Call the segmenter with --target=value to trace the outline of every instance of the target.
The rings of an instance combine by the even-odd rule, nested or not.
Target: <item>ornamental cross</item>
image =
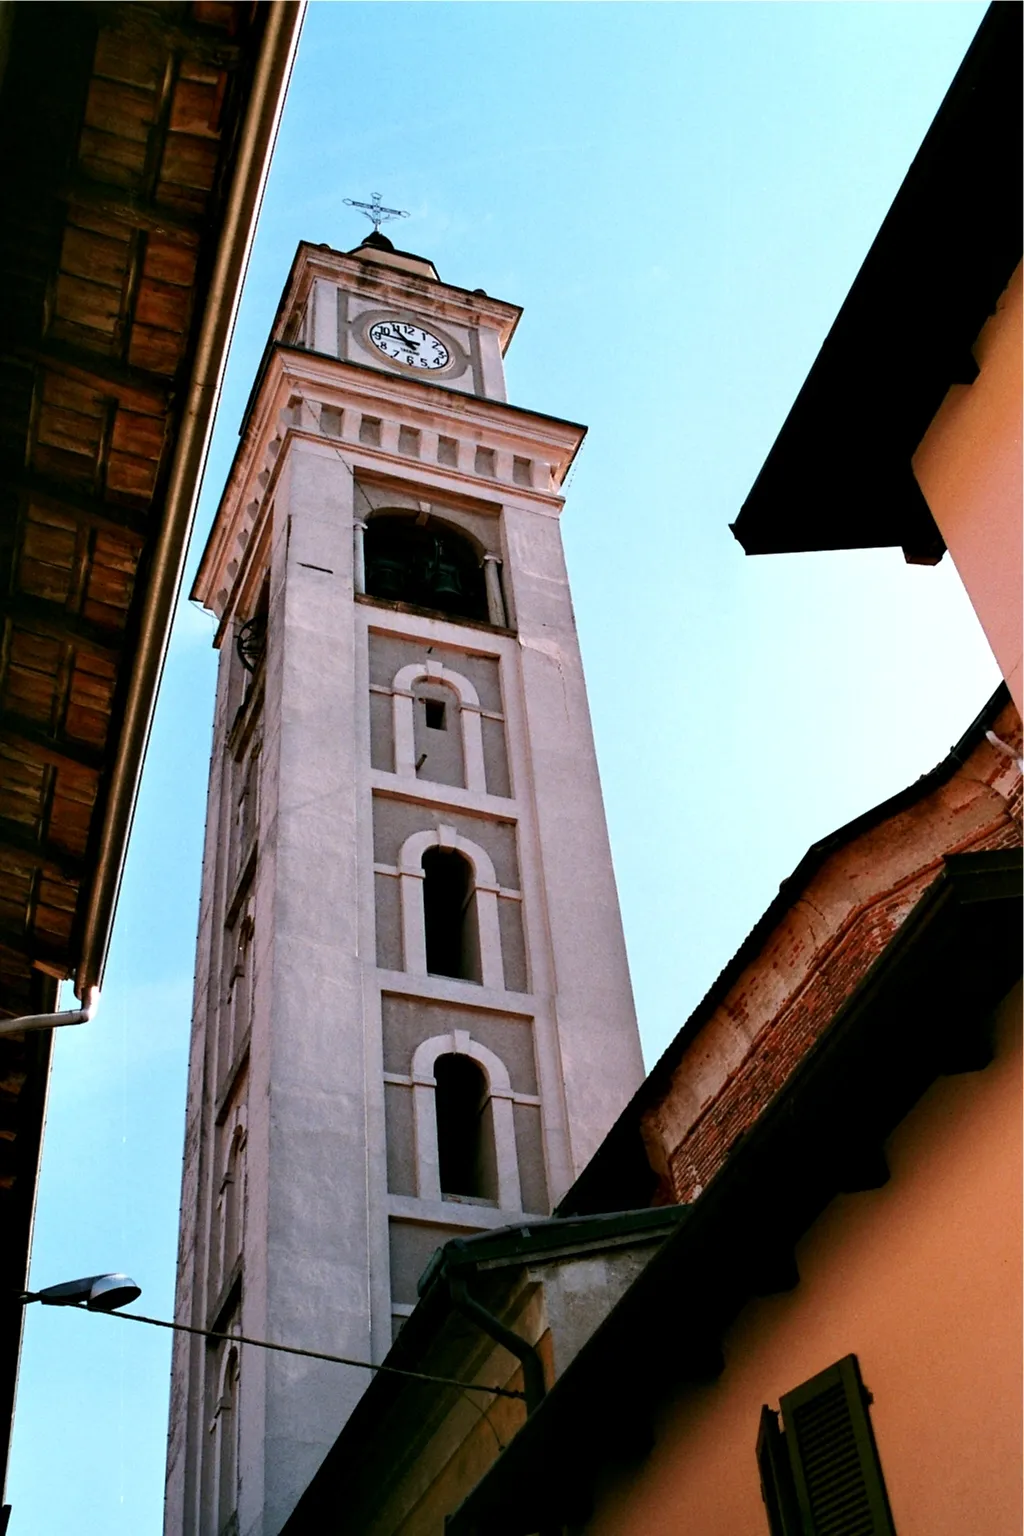
[[[394,209],[382,206],[381,194],[375,191],[371,196],[371,202],[367,203],[347,198],[343,200],[346,205],[351,206],[361,211],[373,224],[375,233],[379,232],[380,224],[391,219],[409,217],[409,213],[404,210]]]

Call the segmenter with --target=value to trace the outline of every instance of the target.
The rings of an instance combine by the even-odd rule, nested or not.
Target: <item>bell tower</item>
[[[200,918],[184,1166],[177,1318],[194,1326],[379,1361],[416,1301],[416,1282],[435,1248],[452,1237],[546,1214],[582,1168],[641,1079],[642,1065],[581,664],[560,537],[561,485],[585,430],[507,402],[502,359],[520,315],[518,307],[441,282],[431,262],[396,249],[376,231],[353,252],[299,246],[193,593],[216,617],[220,657]],[[275,1536],[368,1382],[367,1372],[178,1335],[173,1356],[166,1536]]]

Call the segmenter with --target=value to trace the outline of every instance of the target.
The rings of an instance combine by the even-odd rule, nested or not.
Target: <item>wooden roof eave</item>
[[[307,0],[282,0],[270,7],[239,146],[239,154],[227,206],[169,481],[165,514],[152,562],[120,735],[110,783],[95,868],[89,889],[75,984],[77,996],[101,984],[141,773],[179,589],[238,302]]]

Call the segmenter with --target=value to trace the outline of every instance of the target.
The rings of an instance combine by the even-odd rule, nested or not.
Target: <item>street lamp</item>
[[[90,1311],[111,1312],[136,1300],[142,1293],[141,1288],[128,1276],[122,1273],[108,1273],[69,1281],[34,1292],[23,1292],[20,1299],[25,1304],[36,1301],[50,1306],[83,1306]]]
[[[498,1397],[525,1400],[527,1394],[517,1389],[472,1382],[395,1366],[385,1362],[366,1361],[254,1338],[237,1332],[223,1333],[194,1325],[117,1310],[136,1300],[142,1293],[141,1288],[128,1276],[122,1273],[110,1273],[66,1282],[35,1292],[23,1292],[17,1299],[23,1304],[38,1301],[44,1305],[73,1307],[107,1314],[124,1320],[205,1338],[210,1341],[257,1347],[265,1350],[419,1380],[467,1391],[479,1391]],[[0,1509],[0,1536],[4,1536],[3,1513]]]

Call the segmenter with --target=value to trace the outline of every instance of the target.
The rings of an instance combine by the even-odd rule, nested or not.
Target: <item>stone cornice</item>
[[[298,348],[276,345],[269,352],[201,561],[191,595],[222,620],[244,585],[246,571],[261,534],[279,471],[295,438],[305,440],[341,457],[353,473],[402,482],[448,497],[492,507],[496,514],[504,504],[519,503],[556,517],[564,501],[557,490],[584,438],[586,427],[494,400],[453,391],[419,378],[398,376]],[[435,445],[433,457],[398,453],[399,428],[410,428]],[[456,464],[436,463],[436,439],[440,434],[456,441]],[[381,442],[368,443],[360,439],[363,416],[381,422]],[[476,452],[490,450],[494,474],[475,472]],[[515,459],[530,463],[531,484],[515,483]],[[330,431],[325,429],[324,410],[332,412]]]
[[[481,291],[472,291],[373,261],[304,242],[299,245],[284,291],[272,335],[279,341],[288,319],[305,299],[312,282],[318,278],[343,285],[350,293],[388,299],[398,305],[429,308],[432,314],[462,325],[485,325],[498,331],[502,353],[506,352],[522,313],[521,307],[489,296]]]

